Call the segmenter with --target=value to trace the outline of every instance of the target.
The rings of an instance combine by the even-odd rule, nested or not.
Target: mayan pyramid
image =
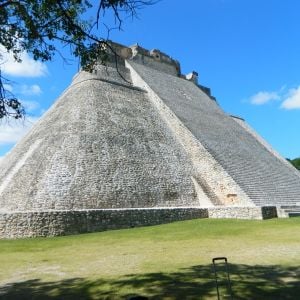
[[[43,117],[21,141],[5,156],[0,165],[0,237],[50,236],[162,223],[177,220],[201,217],[222,217],[263,218],[265,213],[275,217],[280,206],[296,206],[300,201],[300,173],[281,157],[240,118],[231,116],[223,112],[208,88],[199,85],[196,71],[184,76],[180,72],[180,64],[159,50],[149,51],[138,46],[127,47],[112,43],[115,54],[105,66],[98,63],[92,73],[81,71],[75,76],[71,84]]]

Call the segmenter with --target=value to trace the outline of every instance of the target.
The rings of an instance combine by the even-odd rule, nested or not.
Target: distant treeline
[[[300,157],[298,158],[297,158],[290,160],[292,159],[287,159],[290,163],[294,165],[299,171],[300,169]]]

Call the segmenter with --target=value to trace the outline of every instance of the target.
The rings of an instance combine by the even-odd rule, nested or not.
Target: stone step
[[[296,205],[292,205],[288,206],[285,205],[280,207],[285,210],[299,210],[300,212],[300,206]]]
[[[300,211],[298,212],[290,212],[288,213],[289,217],[300,217]]]
[[[289,210],[285,209],[284,211],[287,213],[300,213],[300,212],[299,208],[298,210]]]
[[[280,208],[284,210],[285,214],[289,216],[290,217],[299,217],[300,215],[300,207],[297,202],[297,205],[284,205],[280,207]]]

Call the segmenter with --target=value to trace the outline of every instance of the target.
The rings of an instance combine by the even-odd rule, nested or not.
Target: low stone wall
[[[276,218],[277,216],[277,211],[276,206],[253,207],[236,207],[238,206],[228,207],[221,206],[219,207],[214,207],[208,208],[208,217],[211,218],[225,218],[248,219],[265,219]]]
[[[19,238],[45,236],[43,237],[66,235],[94,232],[115,229],[129,228],[133,227],[155,225],[179,221],[201,218],[225,218],[248,219],[265,219],[277,217],[276,207],[224,207],[201,208],[197,207],[193,208],[177,207],[179,208],[158,208],[116,209],[88,210],[60,211],[56,210],[48,211],[0,213],[0,238]]]
[[[207,218],[208,214],[207,209],[197,208],[150,208],[146,209],[114,209],[92,210],[60,211],[28,212],[0,213],[0,238],[22,238],[27,237],[50,236],[67,235],[92,232],[141,226],[154,225],[178,221],[199,218]]]

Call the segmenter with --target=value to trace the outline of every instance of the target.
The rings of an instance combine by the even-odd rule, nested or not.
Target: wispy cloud
[[[4,47],[0,45],[1,59],[1,68],[4,74],[19,77],[36,77],[45,76],[48,72],[47,66],[43,63],[38,61],[33,60],[28,54],[27,52],[22,52],[21,57],[22,63],[17,63],[13,57],[12,53],[8,53]]]
[[[300,86],[296,87],[298,88],[290,89],[287,95],[283,101],[281,105],[281,108],[283,108],[287,110],[298,109],[300,109]]]
[[[32,113],[37,111],[41,107],[39,102],[35,101],[32,101],[22,100],[22,104],[25,109],[26,113]]]
[[[39,85],[35,84],[31,85],[28,85],[24,84],[25,85],[22,85],[20,89],[20,93],[23,95],[30,96],[36,96],[41,94],[42,92],[42,91]]]
[[[16,121],[12,120],[8,121],[2,120],[0,124],[0,146],[3,145],[11,145],[15,143],[21,139],[29,130],[33,125],[40,118],[34,117],[26,117],[25,121],[16,120]]]
[[[294,88],[286,89],[286,86],[283,86],[280,90],[271,92],[269,91],[261,91],[255,94],[246,100],[247,102],[252,104],[255,105],[263,105],[273,101],[279,101],[280,103],[279,107],[287,110],[300,109],[300,84],[298,87]]]
[[[280,100],[280,96],[278,92],[271,92],[265,91],[261,91],[250,97],[250,103],[256,105],[262,105],[275,100]]]

